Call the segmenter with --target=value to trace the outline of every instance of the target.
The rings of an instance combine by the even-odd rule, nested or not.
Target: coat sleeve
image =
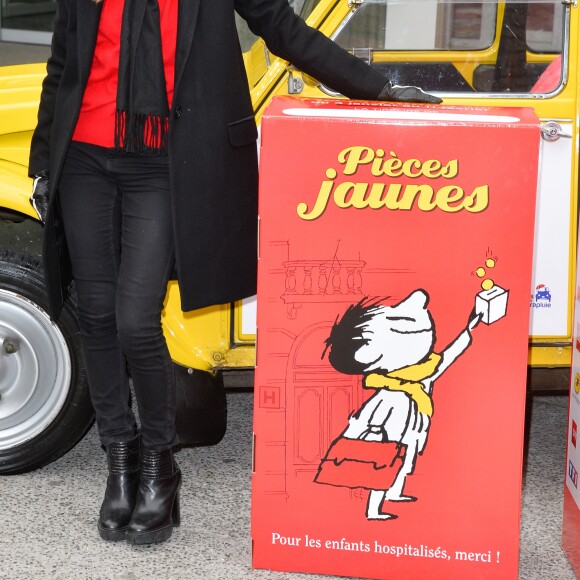
[[[66,40],[69,6],[69,0],[58,0],[58,4],[54,22],[51,50],[51,55],[47,62],[47,74],[43,82],[39,108],[37,125],[32,137],[29,162],[29,176],[32,177],[49,168],[50,144],[50,136],[57,92],[66,60]]]
[[[349,98],[366,99],[376,99],[388,81],[386,77],[361,60],[344,50],[318,31],[306,25],[304,21],[294,13],[287,0],[235,0],[236,11],[245,19],[253,33],[262,37],[272,52],[295,65],[296,67]]]

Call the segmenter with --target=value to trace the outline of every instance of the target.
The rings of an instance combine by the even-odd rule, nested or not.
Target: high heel
[[[117,541],[125,539],[126,530],[134,509],[138,484],[140,479],[140,441],[138,436],[129,442],[113,443],[106,448],[109,473],[103,502],[101,506],[97,528],[102,539],[110,541]]]
[[[177,492],[173,506],[172,515],[173,527],[179,527],[181,522],[180,504],[179,491]]]
[[[163,542],[171,537],[174,526],[179,526],[180,521],[179,489],[181,482],[181,472],[174,460],[172,450],[166,450],[161,452],[143,449],[141,465],[141,475],[137,493],[136,504],[130,521],[127,528],[126,538],[129,544],[147,544]]]

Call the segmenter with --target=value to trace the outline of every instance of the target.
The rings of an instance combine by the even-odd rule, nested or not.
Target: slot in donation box
[[[580,422],[580,268],[580,235],[579,233],[577,253],[577,276],[575,290],[575,302],[573,322],[573,341],[569,399],[569,411],[567,433],[567,448],[565,474],[562,533],[562,547],[577,577],[580,577],[580,493],[578,471],[580,467],[580,441],[578,441],[578,426]]]
[[[254,431],[255,435],[252,505],[253,566],[259,568],[372,578],[421,579],[517,578],[530,289],[540,130],[532,109],[437,106],[275,98],[263,117],[259,208],[260,224]]]

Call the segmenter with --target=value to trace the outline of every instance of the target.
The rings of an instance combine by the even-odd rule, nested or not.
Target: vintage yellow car
[[[579,65],[580,16],[576,0],[541,1],[371,0],[294,0],[291,4],[306,21],[346,49],[383,71],[395,83],[417,85],[442,97],[447,104],[533,107],[542,124],[542,134],[533,282],[530,292],[530,365],[552,367],[570,365],[572,309],[575,297],[578,177]],[[0,70],[0,432],[0,474],[16,473],[37,468],[59,457],[81,439],[93,421],[79,342],[74,303],[71,299],[56,325],[47,317],[39,255],[41,228],[28,201],[32,184],[27,176],[28,151],[45,64],[6,67]],[[255,360],[255,298],[183,314],[179,307],[179,288],[171,282],[162,319],[180,385],[219,389],[223,371],[254,368]],[[272,54],[261,39],[253,38],[240,20],[240,36],[257,122],[274,94],[313,98],[341,97],[332,91]],[[297,168],[284,168],[283,179],[288,179]]]

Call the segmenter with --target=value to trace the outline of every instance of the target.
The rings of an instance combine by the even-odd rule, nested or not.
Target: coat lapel
[[[97,4],[90,0],[81,0],[77,2],[77,33],[79,72],[79,77],[81,81],[81,86],[84,87],[88,78],[90,72],[98,30],[99,21],[102,8],[102,2]]]
[[[175,68],[175,91],[177,92],[191,48],[200,4],[201,0],[179,0],[178,9],[178,27],[176,53]]]

